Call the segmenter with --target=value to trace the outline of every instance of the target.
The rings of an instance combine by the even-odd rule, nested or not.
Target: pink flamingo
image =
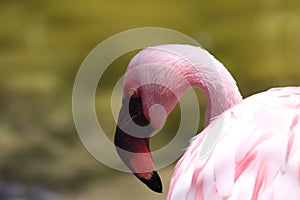
[[[223,65],[206,51],[200,48],[187,45],[163,45],[144,49],[133,58],[129,64],[124,82],[123,101],[115,137],[115,143],[120,157],[133,173],[150,188],[157,192],[162,192],[162,185],[153,163],[149,148],[149,138],[152,132],[162,126],[166,117],[172,110],[183,93],[191,87],[198,87],[203,91],[207,99],[206,120],[205,129],[191,140],[191,144],[177,164],[173,174],[167,199],[244,199],[300,199],[300,87],[275,88],[252,96],[243,100],[233,78]],[[207,155],[203,157],[201,150],[205,140],[209,133],[221,120],[225,120],[220,134],[215,144]],[[131,120],[140,126],[148,127],[144,130],[125,130]],[[150,108],[157,104],[161,105],[164,109],[159,108],[155,109]],[[144,137],[139,137],[128,132],[135,131]],[[164,84],[147,84],[154,81],[159,81]],[[177,75],[184,78],[189,84],[184,83]],[[152,67],[148,72],[147,67],[153,65],[161,67]],[[177,76],[169,71],[176,72]],[[127,151],[132,154],[123,153]]]

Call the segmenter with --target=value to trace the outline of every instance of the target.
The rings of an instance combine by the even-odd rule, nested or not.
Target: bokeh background
[[[82,1],[36,0],[0,0],[0,170],[0,199],[31,199],[46,200],[69,199],[87,200],[108,199],[164,199],[174,165],[158,171],[162,176],[165,188],[163,194],[155,194],[149,190],[132,175],[116,171],[101,164],[90,155],[80,141],[73,123],[71,107],[72,88],[76,73],[87,54],[100,42],[113,35],[131,28],[150,26],[170,28],[188,35],[199,42],[222,62],[234,76],[244,97],[277,86],[300,85],[300,1],[296,0],[208,1],[188,0],[184,1],[158,0],[146,1],[126,0],[128,1],[114,0],[107,1],[99,0]],[[97,95],[97,111],[99,120],[111,140],[115,127],[110,108],[110,97],[115,81],[123,74],[130,59],[137,52],[131,52],[121,57],[113,63],[99,83],[102,92]],[[170,139],[172,131],[176,130],[179,117],[176,110],[170,117],[164,129],[154,138],[152,146],[157,149]],[[202,109],[205,104],[203,97],[198,93]],[[199,130],[203,129],[200,121]]]

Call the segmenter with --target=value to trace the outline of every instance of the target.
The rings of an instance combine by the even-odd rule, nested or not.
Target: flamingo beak
[[[154,130],[153,129],[143,114],[141,98],[124,98],[121,110],[119,114],[118,123],[116,130],[114,141],[117,151],[121,159],[137,178],[145,184],[152,190],[159,193],[162,193],[162,184],[159,176],[155,169],[154,163],[152,157],[150,153],[149,143],[149,139]],[[138,135],[134,134],[138,130]]]

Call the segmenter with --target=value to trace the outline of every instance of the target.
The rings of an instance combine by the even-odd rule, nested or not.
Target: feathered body
[[[176,200],[183,199],[199,200],[204,199],[212,200],[217,199],[235,200],[276,199],[280,200],[287,199],[300,199],[300,87],[288,87],[286,88],[275,88],[262,93],[257,94],[247,98],[241,103],[228,110],[214,120],[199,134],[193,138],[190,145],[176,166],[175,172],[172,177],[168,198]],[[210,129],[215,125],[221,116],[225,118],[222,130],[221,135],[211,153],[205,158],[200,159],[200,154],[201,146]]]

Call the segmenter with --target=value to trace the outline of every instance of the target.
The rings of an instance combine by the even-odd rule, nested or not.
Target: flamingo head
[[[122,102],[122,106],[119,114],[118,123],[116,128],[115,141],[116,148],[119,155],[123,161],[135,175],[139,179],[155,192],[162,193],[162,184],[159,176],[155,170],[154,163],[150,153],[149,142],[152,133],[162,127],[164,123],[168,113],[166,108],[170,107],[166,105],[166,99],[171,99],[175,98],[174,95],[170,95],[170,91],[161,90],[160,86],[153,84],[145,85],[136,87],[136,82],[128,82],[124,84],[130,87],[125,87]]]
[[[120,111],[114,140],[117,151],[122,160],[138,179],[139,179],[155,192],[162,193],[162,184],[159,176],[155,170],[155,166],[149,148],[149,139],[154,131],[159,130],[163,125],[167,116],[175,106],[177,102],[177,96],[175,93],[183,88],[176,84],[175,77],[176,73],[172,73],[168,67],[164,66],[154,60],[158,58],[155,54],[149,55],[149,52],[144,50],[133,58],[127,69],[124,80],[122,106]],[[164,59],[163,63],[166,63]]]
[[[123,161],[136,177],[144,183],[151,189],[156,192],[162,193],[162,184],[159,176],[155,169],[154,163],[150,153],[149,143],[149,139],[154,130],[155,130],[151,124],[151,120],[145,114],[143,107],[143,96],[134,97],[129,94],[123,98],[122,107],[120,111],[114,140],[118,154]]]

